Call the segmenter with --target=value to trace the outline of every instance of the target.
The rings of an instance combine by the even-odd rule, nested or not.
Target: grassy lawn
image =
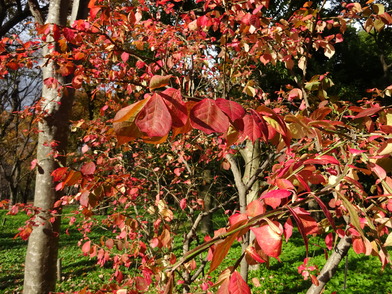
[[[60,248],[59,256],[62,260],[62,271],[61,280],[57,285],[57,292],[68,292],[80,290],[87,286],[91,289],[98,289],[99,285],[108,282],[111,270],[110,268],[101,268],[96,262],[82,255],[77,243],[82,235],[75,229],[69,227],[67,218],[63,218],[62,228],[64,232],[68,228],[69,234],[62,233],[60,240]],[[305,256],[303,242],[299,235],[295,235],[288,244],[284,244],[281,257],[282,263],[272,258],[269,268],[262,264],[258,270],[250,272],[250,278],[257,278],[261,285],[257,286],[252,284],[252,293],[305,293],[311,281],[304,281],[296,268],[301,265]],[[382,272],[378,258],[359,255],[350,250],[348,260],[348,273],[346,279],[347,288],[343,290],[345,262],[342,262],[336,275],[327,286],[324,293],[331,293],[335,291],[339,293],[378,293],[383,294],[392,293],[392,268],[387,268]],[[27,242],[20,239],[12,239],[17,232],[17,228],[22,225],[26,217],[21,214],[16,216],[5,216],[6,211],[0,211],[0,293],[21,293],[23,282],[23,265]],[[312,257],[311,263],[321,267],[325,261],[322,248],[323,242],[320,238],[310,238],[309,256]],[[241,252],[239,244],[235,243],[221,268],[231,265]],[[105,231],[95,233],[97,238]],[[213,273],[218,274],[219,269]],[[6,220],[3,225],[4,217]]]

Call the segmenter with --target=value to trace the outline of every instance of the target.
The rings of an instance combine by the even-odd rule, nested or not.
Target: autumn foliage
[[[307,255],[309,235],[321,235],[325,240],[325,248],[331,251],[339,239],[350,235],[354,252],[378,256],[383,268],[391,261],[386,247],[392,245],[391,221],[392,201],[391,153],[392,111],[382,100],[392,95],[392,88],[369,90],[367,98],[355,97],[349,102],[328,97],[328,89],[333,86],[333,78],[327,73],[309,76],[310,61],[317,52],[322,52],[325,58],[332,58],[351,20],[364,18],[366,31],[379,31],[392,24],[392,18],[382,5],[353,3],[342,5],[340,14],[330,17],[323,16],[323,8],[309,2],[286,19],[267,18],[269,0],[240,1],[110,1],[90,0],[90,18],[77,21],[68,28],[51,25],[37,26],[40,40],[23,43],[16,39],[3,39],[0,44],[2,76],[19,67],[34,66],[33,51],[50,34],[61,50],[49,58],[56,60],[60,74],[73,78],[70,84],[63,85],[52,79],[43,81],[47,87],[73,88],[86,93],[101,104],[92,121],[82,118],[72,122],[72,131],[79,136],[79,150],[70,150],[68,166],[59,168],[52,174],[58,190],[66,190],[68,194],[56,202],[54,212],[64,205],[77,203],[80,208],[69,221],[79,227],[84,236],[80,243],[82,253],[96,259],[99,265],[113,264],[113,283],[102,286],[102,290],[133,293],[171,293],[182,288],[189,292],[202,290],[219,293],[250,293],[250,287],[238,270],[243,259],[250,265],[268,263],[270,258],[279,259],[283,242],[289,242],[295,227],[301,235]],[[257,77],[266,66],[279,67],[291,75],[291,83],[267,94],[258,86]],[[240,152],[251,144],[260,144],[262,151],[259,155],[265,164],[247,180],[241,179]],[[204,215],[226,209],[227,224],[199,242],[193,223],[198,223]],[[218,269],[234,244],[246,240],[251,231],[254,235],[238,261],[212,279],[209,274]],[[217,171],[211,183],[217,187],[215,205],[206,210],[200,187],[206,185],[201,172],[214,166]],[[247,195],[256,181],[265,182],[255,199],[248,199],[242,207],[235,193]],[[99,240],[91,240],[88,233],[98,225],[110,228],[112,237],[103,237]],[[308,256],[298,272],[317,285],[314,267],[308,265]],[[309,207],[310,201],[316,204],[323,217],[317,220]],[[174,238],[182,238],[182,253],[173,251]],[[8,52],[6,46],[20,42],[20,51]],[[94,217],[102,211],[106,214],[103,221]],[[181,228],[177,220],[185,220],[189,223]],[[230,177],[230,188],[224,181],[224,177]]]

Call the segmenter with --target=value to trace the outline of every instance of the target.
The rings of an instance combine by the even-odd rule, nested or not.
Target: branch
[[[253,184],[257,181],[259,176],[262,171],[264,171],[271,162],[271,160],[275,158],[275,154],[272,152],[271,151],[268,155],[268,157],[263,163],[256,171],[248,181],[245,186],[246,188],[246,192],[247,192],[252,188]]]
[[[39,6],[39,4],[37,0],[28,0],[28,8],[31,14],[39,25],[43,25],[44,23],[44,18]]]
[[[243,182],[242,180],[242,176],[241,172],[238,167],[237,163],[234,159],[232,155],[233,154],[227,154],[226,156],[225,154],[226,161],[227,159],[230,164],[230,168],[233,174],[235,182],[235,184],[238,190],[240,196],[241,195],[245,195],[247,190],[247,188]]]
[[[313,285],[308,289],[307,294],[316,294],[321,293],[327,282],[333,277],[337,270],[340,262],[347,254],[350,247],[351,247],[352,237],[350,236],[344,236],[340,241],[336,247],[333,253],[329,258],[317,278],[319,285]]]
[[[0,26],[0,37],[4,37],[11,29],[24,20],[32,14],[30,12],[27,6],[24,10],[16,12],[13,16],[8,19],[5,23]]]

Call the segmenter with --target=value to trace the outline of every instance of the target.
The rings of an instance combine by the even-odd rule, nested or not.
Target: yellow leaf
[[[392,154],[392,140],[389,140],[383,144],[378,151],[378,155],[383,155]]]
[[[384,244],[384,246],[392,246],[392,233],[390,233],[387,238]]]
[[[335,53],[335,49],[333,45],[328,43],[325,48],[324,51],[324,55],[329,58],[331,58]]]
[[[243,93],[244,93],[252,97],[255,97],[256,95],[256,89],[248,85],[244,87]]]
[[[380,4],[373,4],[372,7],[374,11],[377,15],[383,14],[385,11],[384,5]]]
[[[374,22],[374,26],[377,31],[381,31],[384,28],[385,24],[381,19],[376,19]]]

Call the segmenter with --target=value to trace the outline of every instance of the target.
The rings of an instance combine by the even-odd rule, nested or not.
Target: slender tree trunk
[[[9,201],[8,206],[9,204],[9,210],[11,210],[13,206],[14,206],[16,202],[17,204],[18,187],[14,186],[14,184],[13,183],[9,183],[9,193],[10,193],[9,197]]]
[[[15,157],[15,162],[12,168],[12,170],[10,176],[8,177],[8,181],[10,197],[9,206],[9,210],[11,210],[13,206],[17,203],[18,203],[18,196],[19,192],[20,176],[21,162],[17,159]]]
[[[261,154],[260,143],[259,141],[253,142],[249,140],[246,142],[246,146],[242,151],[241,149],[241,154],[244,160],[245,168],[244,173],[242,178],[242,182],[246,185],[253,176],[257,173],[261,163]],[[258,198],[259,191],[260,187],[260,181],[256,180],[252,186],[245,196],[245,208],[249,203]],[[250,267],[244,257],[244,259],[241,262],[241,274],[244,279],[247,280],[249,270],[254,270],[260,267],[257,265]],[[244,252],[248,246],[252,243],[255,238],[254,234],[252,232],[248,232],[243,238],[242,247],[242,251]],[[245,214],[245,210],[240,212]]]
[[[261,163],[261,154],[260,143],[259,141],[253,142],[248,140],[246,142],[246,146],[241,152],[242,158],[243,156],[245,168],[242,180],[246,185],[250,179],[257,173],[260,167]],[[258,198],[259,191],[260,187],[260,181],[255,181],[251,188],[248,192],[246,196],[246,204],[248,204],[254,200]]]
[[[51,174],[60,164],[65,164],[65,157],[69,126],[68,122],[73,100],[73,91],[65,87],[55,89],[49,88],[44,83],[42,94],[41,106],[45,113],[39,124],[39,133],[37,150],[38,170],[36,176],[36,183],[34,199],[34,204],[40,211],[39,215],[35,217],[35,225],[29,239],[25,262],[24,293],[48,293],[55,290],[56,278],[56,267],[58,252],[58,247],[60,223],[60,216],[52,217],[51,213],[54,204],[61,196],[60,191],[55,191],[54,183]],[[66,26],[70,0],[50,0],[48,15],[46,22],[62,26]],[[66,82],[66,78],[57,73],[57,65],[52,59],[48,59],[43,69],[43,80],[54,78],[63,86]],[[43,51],[43,57],[45,58],[58,49],[49,35]]]
[[[204,211],[207,212],[212,208],[213,197],[212,199],[210,191],[211,180],[212,182],[211,170],[208,169],[203,171],[203,184],[201,189],[201,193],[204,201]],[[212,234],[213,232],[212,221],[212,217],[211,213],[208,213],[207,215],[202,218],[200,225],[200,231],[203,233],[208,234]]]

